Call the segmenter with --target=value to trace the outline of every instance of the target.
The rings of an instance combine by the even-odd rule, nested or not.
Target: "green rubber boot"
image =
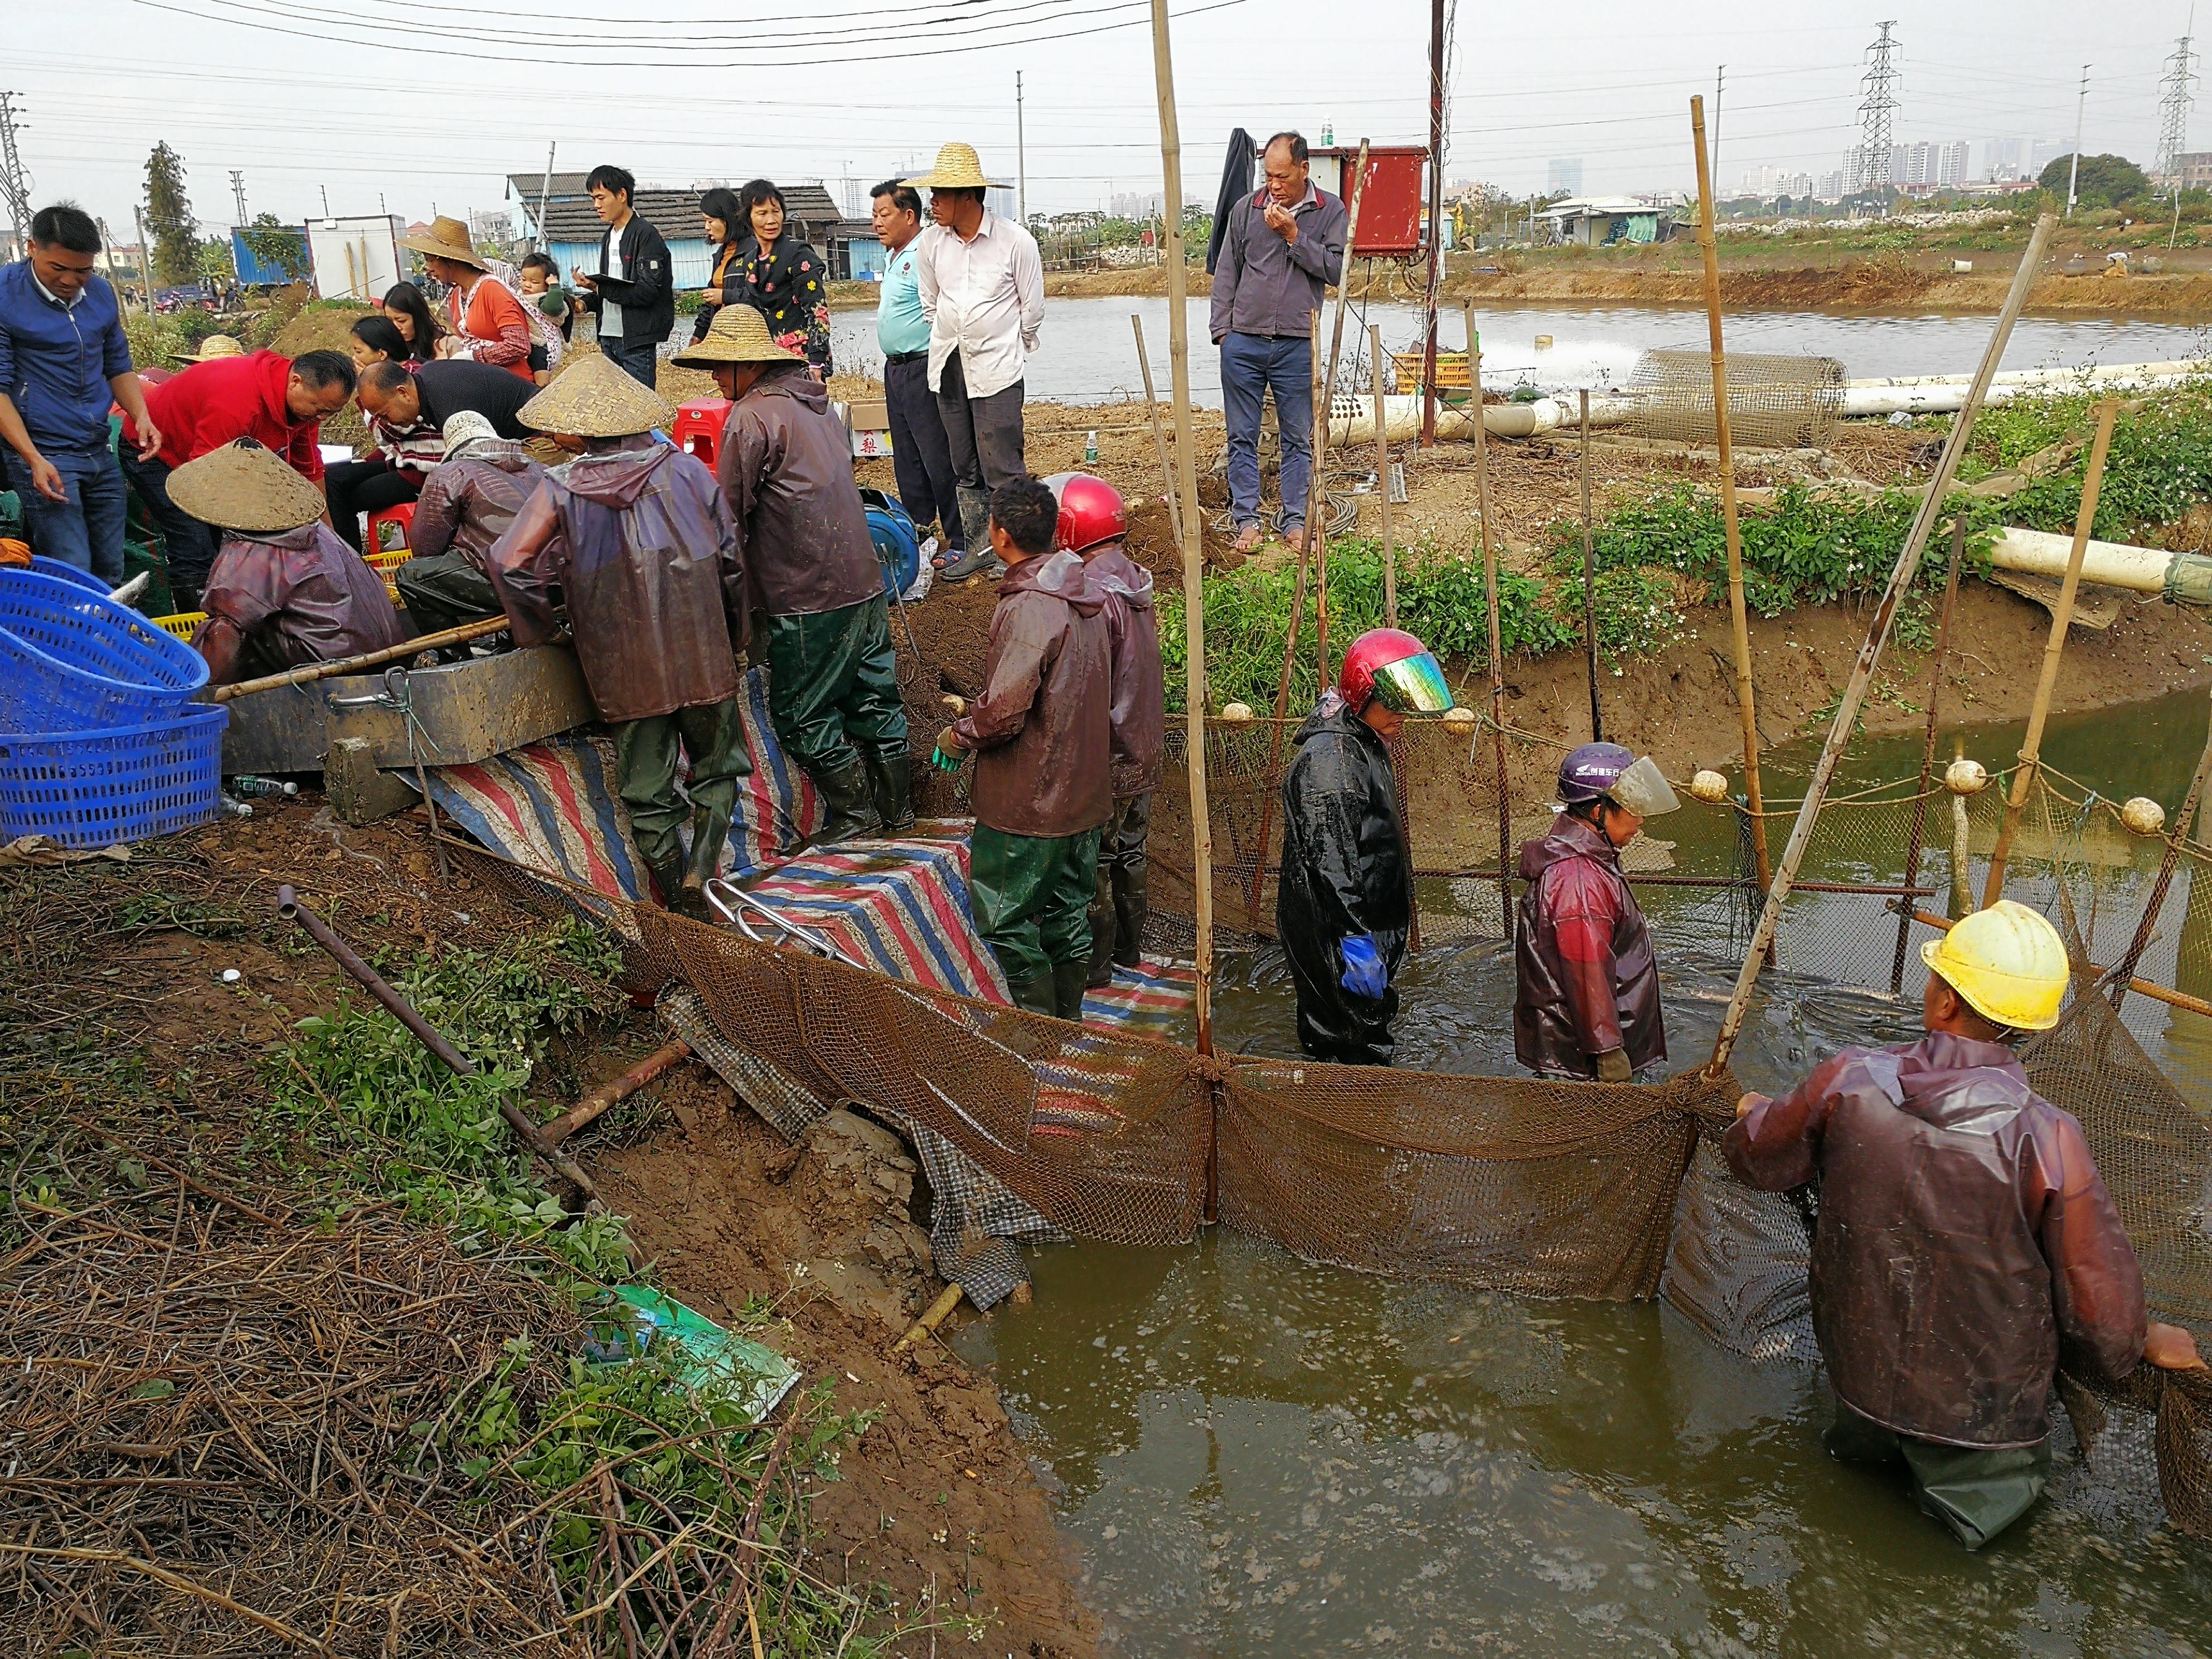
[[[823,832],[815,838],[817,846],[826,846],[880,835],[884,826],[872,799],[866,765],[858,755],[836,770],[814,776],[830,814]]]
[[[895,752],[869,750],[864,756],[872,801],[881,823],[881,833],[890,836],[902,835],[914,829],[917,819],[912,805],[912,756],[902,747]]]
[[[1010,983],[1009,989],[1015,1006],[1024,1011],[1050,1017],[1055,1013],[1055,987],[1053,975],[1044,974],[1023,981]]]
[[[1052,975],[1054,1012],[1059,1018],[1080,1023],[1083,1016],[1082,1005],[1090,965],[1087,958],[1054,963]]]

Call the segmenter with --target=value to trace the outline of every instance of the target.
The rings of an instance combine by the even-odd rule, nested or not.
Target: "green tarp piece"
[[[798,1382],[799,1372],[784,1357],[760,1343],[734,1334],[687,1306],[646,1286],[615,1286],[591,1316],[595,1334],[615,1338],[600,1347],[609,1358],[629,1358],[665,1343],[676,1357],[671,1369],[678,1379],[694,1389],[722,1395],[758,1422],[768,1415]]]

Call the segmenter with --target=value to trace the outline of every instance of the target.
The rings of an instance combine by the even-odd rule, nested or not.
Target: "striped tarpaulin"
[[[967,823],[944,820],[941,833],[857,843],[794,859],[750,888],[763,902],[829,936],[854,957],[895,976],[1002,1004],[1011,1000],[996,959],[975,931],[969,885]]]

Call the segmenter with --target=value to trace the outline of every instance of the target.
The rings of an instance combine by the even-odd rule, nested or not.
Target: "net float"
[[[2147,797],[2138,796],[2128,799],[2121,807],[2119,816],[2123,824],[2128,830],[2139,836],[2154,836],[2162,833],[2166,823],[2166,812],[2159,803]]]
[[[1471,732],[1479,724],[1479,717],[1474,710],[1464,706],[1455,705],[1443,713],[1440,718],[1443,726],[1455,732]]]
[[[1989,775],[1985,767],[1979,762],[1963,757],[1950,763],[1943,775],[1944,787],[1952,793],[1962,796],[1978,793],[1988,786]]]
[[[1231,702],[1223,708],[1220,716],[1224,720],[1233,723],[1244,723],[1251,721],[1255,717],[1255,711],[1249,704],[1241,702]]]
[[[1689,792],[1694,799],[1707,804],[1721,804],[1729,798],[1729,783],[1724,775],[1711,769],[1699,769],[1693,775],[1689,787]]]

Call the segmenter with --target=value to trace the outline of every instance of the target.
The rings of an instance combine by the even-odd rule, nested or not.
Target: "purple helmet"
[[[1595,742],[1577,747],[1565,757],[1559,770],[1559,786],[1563,803],[1571,805],[1589,802],[1607,794],[1620,775],[1634,764],[1638,757],[1627,748],[1612,743]]]

